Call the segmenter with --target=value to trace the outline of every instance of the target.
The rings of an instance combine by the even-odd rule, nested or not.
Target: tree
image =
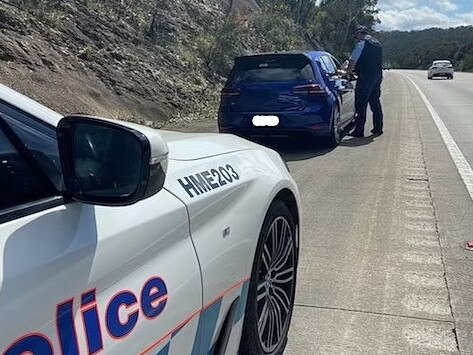
[[[431,64],[433,60],[446,59],[451,60],[457,70],[461,70],[468,71],[473,70],[473,26],[460,27],[447,29],[434,28],[420,31],[402,32],[398,31],[386,32],[381,32],[377,35],[385,48],[385,61],[391,62],[395,68],[418,69],[425,69]]]
[[[326,50],[340,58],[346,58],[351,50],[354,44],[351,39],[353,31],[360,25],[363,25],[370,29],[379,22],[376,17],[377,11],[376,6],[378,0],[322,0],[319,6],[316,8],[306,26],[308,36],[317,42]]]

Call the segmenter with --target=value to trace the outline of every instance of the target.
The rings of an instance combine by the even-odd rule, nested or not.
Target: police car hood
[[[160,130],[159,132],[167,143],[169,148],[169,159],[174,160],[195,160],[229,153],[244,150],[257,148],[261,149],[262,146],[230,134],[204,133],[184,133]]]

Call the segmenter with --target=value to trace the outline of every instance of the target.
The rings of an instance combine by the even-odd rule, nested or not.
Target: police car
[[[188,134],[155,130],[139,125],[82,115],[64,117],[0,84],[0,286],[0,353],[6,355],[95,354],[101,352],[111,354],[281,354],[285,346],[293,307],[299,242],[299,197],[297,188],[282,159],[276,152],[231,135],[217,134]]]

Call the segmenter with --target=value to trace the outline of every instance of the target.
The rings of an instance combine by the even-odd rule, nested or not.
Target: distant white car
[[[6,355],[94,354],[103,351],[108,354],[283,354],[293,308],[299,243],[299,195],[297,187],[279,153],[232,135],[216,134],[187,134],[155,130],[139,125],[86,116],[62,116],[0,84],[0,279],[0,353]]]
[[[437,60],[432,63],[428,70],[428,79],[430,80],[434,78],[435,77],[446,77],[449,79],[453,79],[454,75],[454,69],[452,63],[448,60]]]

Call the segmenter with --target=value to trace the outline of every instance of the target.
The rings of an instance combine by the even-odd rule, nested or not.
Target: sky
[[[473,25],[473,0],[378,0],[379,15],[378,16],[382,23],[376,27],[380,30],[418,30],[435,27],[447,28],[465,25]]]

